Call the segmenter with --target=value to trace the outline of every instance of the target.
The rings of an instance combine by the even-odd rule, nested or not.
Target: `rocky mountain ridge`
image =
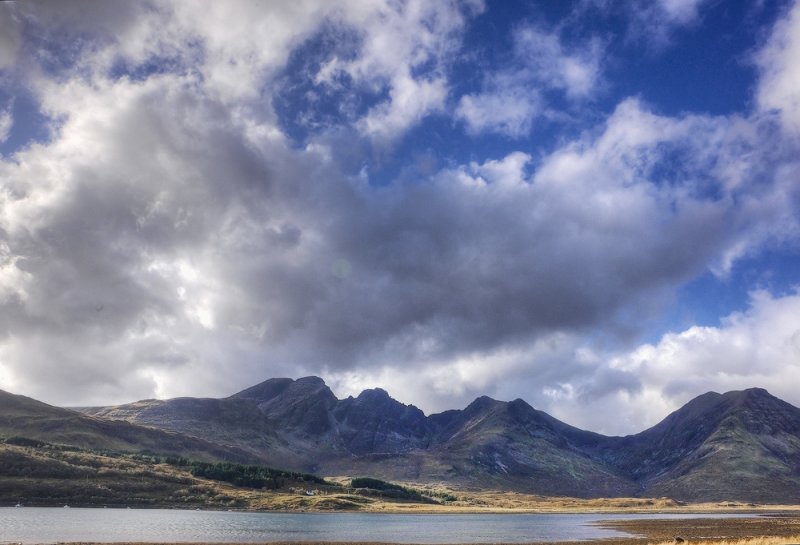
[[[757,388],[723,394],[706,392],[649,429],[626,437],[608,437],[569,426],[519,399],[507,403],[482,396],[465,408],[427,416],[417,408],[392,399],[384,389],[365,390],[358,396],[339,400],[318,376],[298,379],[271,379],[223,399],[194,399],[149,400],[121,406],[82,409],[86,414],[184,433],[238,448],[277,467],[328,474],[359,474],[417,482],[445,482],[455,485],[582,497],[617,496],[669,496],[680,500],[703,501],[733,500],[767,502],[800,501],[800,410]]]

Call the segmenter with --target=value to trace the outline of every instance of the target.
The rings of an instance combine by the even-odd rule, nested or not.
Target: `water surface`
[[[0,543],[45,543],[86,541],[107,542],[199,542],[350,541],[367,541],[432,544],[453,543],[531,543],[535,542],[585,540],[630,536],[625,533],[598,527],[592,524],[600,520],[658,518],[735,517],[751,515],[577,514],[444,514],[304,513],[262,513],[141,509],[24,508],[0,508]]]

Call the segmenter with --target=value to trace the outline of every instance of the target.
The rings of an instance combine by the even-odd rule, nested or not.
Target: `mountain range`
[[[326,475],[367,475],[385,479],[483,489],[508,490],[555,496],[592,497],[668,497],[683,501],[741,501],[765,503],[800,503],[800,410],[758,388],[721,394],[710,392],[697,397],[648,430],[624,437],[609,437],[570,426],[518,399],[507,403],[482,396],[463,409],[428,415],[415,407],[395,400],[383,389],[364,390],[359,396],[338,399],[320,377],[271,379],[223,399],[185,398],[140,401],[120,406],[67,409],[56,408],[19,396],[0,394],[0,434],[85,446],[108,444],[110,448],[168,453],[182,451],[200,458],[251,462]]]

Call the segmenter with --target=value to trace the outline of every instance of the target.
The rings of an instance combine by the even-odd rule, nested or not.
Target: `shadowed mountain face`
[[[431,440],[431,428],[426,417],[418,408],[401,404],[390,397],[387,392],[381,389],[364,390],[357,398],[348,398],[338,403],[333,411],[333,418],[346,449],[354,455],[397,453],[427,447]]]
[[[338,400],[320,378],[308,377],[300,379],[271,379],[222,400],[184,398],[162,401],[149,400],[116,407],[81,409],[88,414],[172,430],[235,447],[251,455],[286,468],[330,474],[366,474],[384,478],[434,482],[443,481],[456,485],[584,497],[613,496],[669,496],[680,500],[703,501],[735,500],[765,502],[800,502],[800,410],[760,389],[699,396],[652,428],[628,437],[608,437],[577,429],[535,409],[520,399],[505,403],[481,396],[464,409],[426,416],[418,408],[397,402],[381,389],[366,390],[357,397]]]
[[[338,400],[322,379],[315,377],[306,377],[295,381],[290,379],[272,379],[233,395],[227,401],[243,399],[252,401],[266,418],[279,424],[282,429],[310,437],[323,435],[330,432],[334,426],[331,411],[336,407]]]

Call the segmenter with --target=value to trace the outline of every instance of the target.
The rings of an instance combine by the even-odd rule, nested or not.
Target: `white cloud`
[[[10,134],[11,129],[13,126],[13,118],[12,114],[10,110],[6,110],[4,111],[0,111],[0,144],[4,143],[8,138]]]
[[[601,65],[602,49],[599,42],[592,40],[577,47],[565,47],[556,31],[547,32],[532,26],[523,26],[514,33],[514,66],[491,71],[484,77],[483,91],[462,96],[455,111],[455,118],[465,121],[469,133],[494,132],[518,138],[530,133],[534,120],[547,113],[548,105],[542,96],[545,91],[560,90],[570,101],[584,101],[592,98],[601,82]]]
[[[770,389],[776,394],[788,399],[796,399],[791,377],[800,376],[800,326],[792,319],[800,309],[800,296],[797,292],[779,298],[762,291],[752,292],[749,308],[745,311],[734,313],[722,319],[720,327],[693,327],[679,333],[668,333],[655,345],[644,345],[626,356],[612,361],[611,366],[628,371],[635,371],[642,379],[659,385],[668,394],[685,396],[694,391],[703,391],[714,388],[727,390],[745,388],[756,383]]]
[[[426,116],[443,108],[448,88],[445,69],[461,44],[461,34],[466,24],[466,16],[482,10],[481,4],[459,6],[448,2],[428,2],[424,0],[411,0],[404,3],[381,4],[367,2],[377,9],[352,10],[342,15],[345,21],[359,30],[362,43],[358,54],[353,60],[336,63],[336,68],[350,75],[358,84],[388,91],[388,98],[370,110],[358,124],[363,133],[381,140],[392,140]]]
[[[218,90],[221,97],[242,98],[257,98],[271,70],[279,69],[286,61],[290,51],[319,28],[323,22],[337,11],[336,4],[322,0],[307,0],[287,2],[251,2],[223,3],[211,0],[203,2],[178,2],[174,4],[174,28],[184,45],[193,39],[202,40],[204,53],[201,68],[211,88]],[[354,6],[356,10],[361,9],[355,4],[345,4],[341,9],[346,11]],[[153,27],[152,35],[155,39],[161,31],[158,27]]]
[[[608,5],[616,8],[621,4],[626,12],[629,20],[629,34],[632,38],[650,48],[660,49],[669,45],[675,32],[679,29],[697,24],[701,17],[701,9],[709,0],[659,0],[655,1],[643,0],[629,0],[623,3],[612,2]]]
[[[447,91],[445,78],[439,78],[435,80],[415,79],[408,75],[398,76],[392,80],[388,100],[373,108],[364,118],[359,121],[358,126],[363,133],[380,140],[391,140],[402,134],[410,127],[418,123],[425,117],[432,113],[443,109]]]
[[[766,237],[775,218],[791,219],[791,175],[760,179],[759,190],[718,179],[722,198],[707,198],[696,184],[714,175],[714,157],[725,160],[753,136],[728,119],[697,116],[672,118],[655,115],[634,99],[623,102],[598,132],[588,133],[539,161],[532,173],[532,155],[516,151],[500,158],[446,169],[420,184],[398,184],[379,190],[341,175],[330,158],[313,148],[291,151],[266,122],[248,119],[227,108],[194,76],[163,74],[145,79],[90,82],[78,79],[42,87],[44,108],[62,121],[50,143],[34,145],[1,164],[0,226],[7,239],[0,277],[3,374],[26,393],[65,403],[122,401],[125,383],[135,384],[137,395],[222,395],[263,377],[318,372],[346,384],[353,375],[389,381],[408,374],[397,396],[427,408],[449,400],[456,407],[477,393],[527,397],[539,406],[558,396],[586,390],[580,376],[601,377],[608,390],[631,379],[611,371],[596,376],[582,348],[580,332],[589,327],[609,336],[649,315],[673,288],[743,240],[750,247],[746,226],[761,225]],[[674,179],[655,180],[653,172],[677,150],[689,166]],[[64,368],[58,385],[46,380],[48,364]],[[54,346],[71,357],[49,358],[41,346]]]
[[[757,94],[758,106],[763,110],[776,110],[780,112],[781,119],[786,130],[795,134],[800,133],[800,66],[797,61],[800,56],[800,4],[794,3],[783,18],[776,25],[768,41],[758,54],[757,58],[761,73]]]
[[[795,319],[800,311],[800,295],[796,292],[779,298],[761,291],[751,294],[750,306],[746,311],[734,313],[723,318],[719,327],[693,327],[678,333],[668,333],[656,344],[643,346],[611,360],[610,367],[638,377],[643,383],[642,392],[632,396],[628,401],[643,408],[648,416],[640,425],[654,424],[659,415],[645,409],[645,405],[658,398],[657,407],[667,407],[673,410],[702,392],[738,390],[756,386],[767,388],[772,394],[800,406],[800,398],[797,393],[796,380],[800,373],[800,328]]]
[[[512,188],[516,186],[524,185],[528,182],[525,171],[526,166],[531,162],[532,158],[530,155],[522,152],[514,152],[500,160],[488,160],[482,164],[472,163],[470,166],[470,171],[479,176],[481,180],[485,179],[490,183],[496,186]]]
[[[699,15],[699,7],[707,0],[659,0],[657,4],[663,12],[667,20],[673,24],[684,25],[695,21]]]
[[[48,48],[39,57],[49,59],[67,55],[57,44],[64,36],[74,32],[78,50],[67,63],[73,70],[99,83],[120,66],[130,71],[155,67],[196,77],[211,98],[274,123],[270,97],[276,75],[285,66],[291,52],[321,30],[324,23],[357,34],[354,52],[341,60],[334,55],[324,63],[326,70],[310,76],[320,84],[330,83],[336,72],[350,75],[356,92],[366,90],[387,95],[356,124],[366,136],[382,141],[395,139],[427,115],[442,109],[448,88],[445,69],[458,48],[467,17],[483,9],[480,3],[426,2],[419,0],[395,3],[353,1],[337,4],[321,0],[304,0],[296,2],[238,2],[222,4],[213,1],[160,3],[152,6],[144,3],[127,3],[125,9],[112,13],[105,8],[94,19],[96,25],[87,25],[80,3],[65,2],[49,6],[23,8],[32,31],[47,37]],[[29,63],[34,66],[39,59],[29,58]]]
[[[693,398],[708,391],[724,392],[760,386],[796,406],[800,406],[795,377],[800,376],[800,328],[794,318],[800,311],[800,295],[796,292],[779,298],[764,292],[753,292],[748,310],[726,316],[718,327],[693,327],[681,332],[665,334],[656,344],[644,344],[620,355],[590,345],[579,335],[553,333],[525,346],[508,347],[425,366],[419,374],[409,374],[401,367],[380,369],[354,374],[332,374],[331,382],[338,395],[354,395],[364,388],[383,385],[399,400],[421,402],[423,409],[432,412],[463,406],[477,396],[487,394],[499,399],[510,400],[519,397],[572,425],[607,434],[622,435],[639,432],[655,424]]]
[[[555,333],[544,336],[536,341],[522,345],[501,347],[483,352],[464,354],[458,357],[429,361],[414,373],[409,373],[407,368],[400,366],[361,370],[357,373],[333,371],[329,376],[331,387],[338,396],[356,395],[363,389],[383,385],[393,397],[407,403],[416,403],[429,414],[455,408],[462,408],[478,396],[486,395],[505,400],[523,397],[534,403],[544,398],[542,392],[562,385],[569,377],[576,378],[577,373],[586,370],[572,364],[575,354],[577,338],[563,333]]]
[[[455,112],[456,117],[466,122],[468,132],[472,134],[479,134],[485,132],[492,132],[504,134],[514,137],[520,137],[525,135],[530,131],[533,121],[539,114],[541,110],[540,100],[535,90],[517,87],[491,92],[487,92],[462,96]]]
[[[557,34],[546,32],[531,26],[519,29],[515,35],[515,50],[517,57],[525,63],[523,70],[530,79],[539,82],[547,88],[562,89],[568,97],[576,99],[589,97],[596,87],[600,79],[600,66],[602,51],[600,44],[596,41],[591,41],[576,48],[567,48]]]

